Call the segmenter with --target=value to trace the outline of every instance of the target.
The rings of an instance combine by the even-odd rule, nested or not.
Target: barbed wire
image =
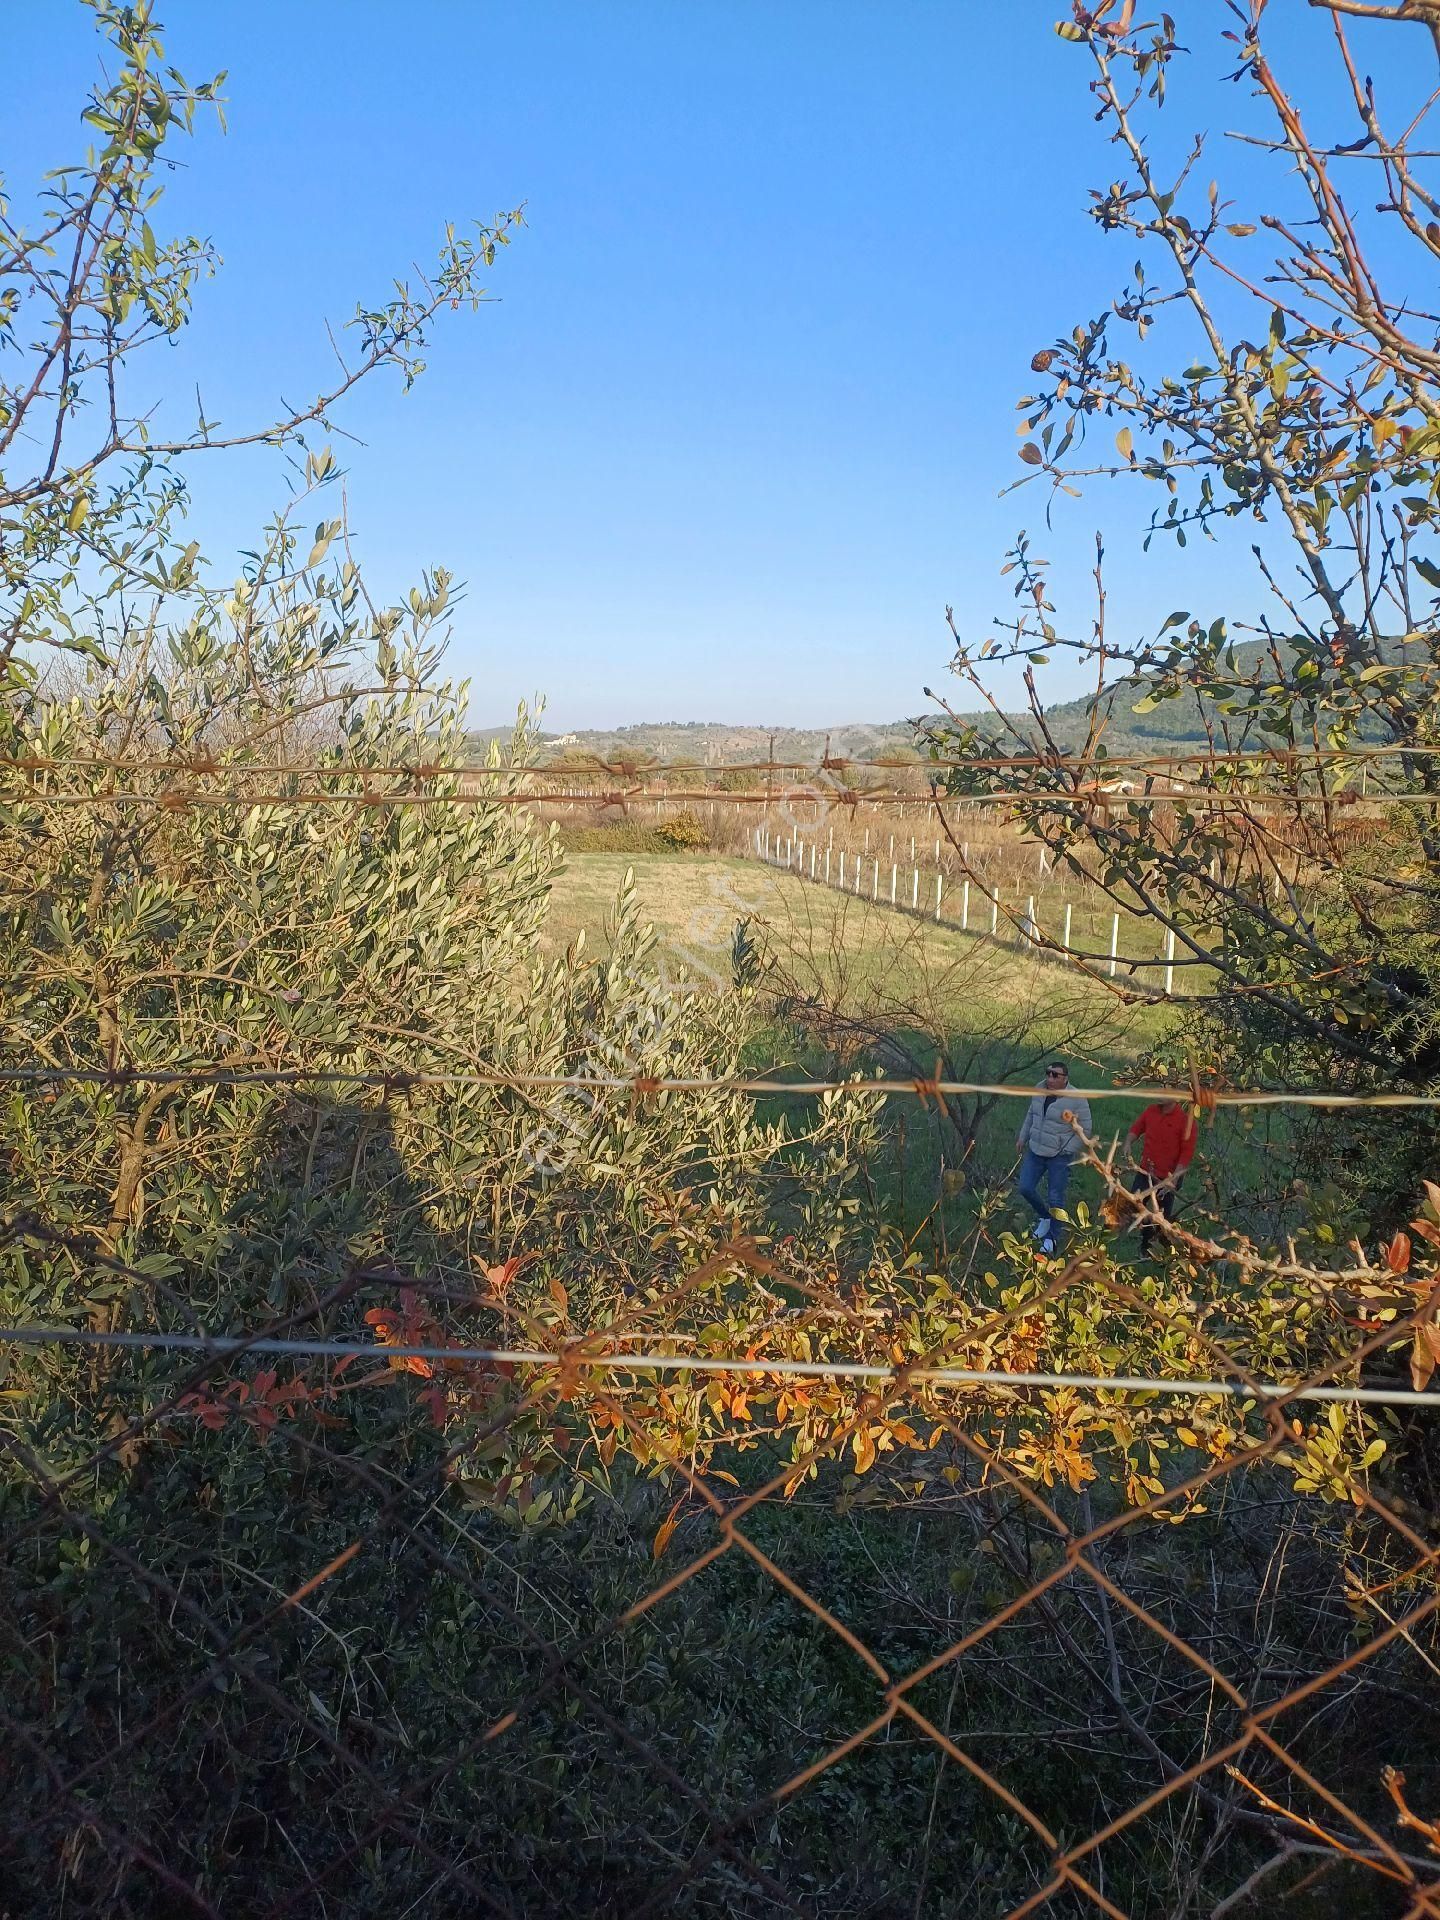
[[[179,812],[192,808],[370,808],[600,806],[689,803],[760,809],[826,803],[845,808],[921,808],[931,811],[967,807],[1116,807],[1128,804],[1186,804],[1205,808],[1206,813],[1287,816],[1298,807],[1334,808],[1354,817],[1377,818],[1391,805],[1440,806],[1440,792],[1383,788],[1371,793],[1351,788],[1247,791],[1227,786],[1185,784],[1136,791],[1129,782],[1107,785],[1094,776],[1059,788],[1012,785],[969,791],[945,790],[932,780],[925,792],[812,784],[737,791],[708,786],[652,789],[646,785],[653,770],[614,770],[632,784],[614,789],[508,786],[501,790],[483,783],[506,779],[510,769],[299,766],[284,768],[238,764],[190,770],[157,762],[155,775],[222,773],[228,777],[282,773],[310,778],[405,779],[413,783],[404,790],[333,791],[314,787],[288,791],[163,786],[153,790],[119,788],[56,792],[33,784],[0,791],[0,804],[69,808],[137,806]],[[1058,762],[1037,762],[1035,771],[1075,776],[1088,770]],[[459,783],[449,793],[420,790],[441,777]],[[988,762],[956,763],[982,771]],[[135,772],[135,765],[116,765],[115,771]]]
[[[636,776],[675,772],[690,775],[780,772],[824,772],[857,769],[916,774],[934,770],[1082,770],[1096,775],[1107,771],[1268,763],[1292,768],[1412,757],[1421,759],[1440,754],[1440,743],[1360,745],[1356,746],[1213,748],[1177,753],[1047,753],[925,757],[913,761],[826,754],[817,760],[655,761],[642,763],[638,756],[585,754],[583,761],[503,761],[497,765],[425,761],[370,764],[354,761],[224,759],[216,755],[134,756],[0,754],[0,769],[47,771],[81,768],[108,771],[182,772],[203,775],[235,771],[288,775],[347,776],[388,776],[423,779],[506,775],[512,773],[602,772]]]
[[[905,1079],[858,1076],[847,1079],[784,1079],[765,1077],[556,1074],[384,1069],[236,1069],[199,1066],[152,1068],[0,1067],[0,1084],[39,1085],[89,1084],[102,1087],[184,1085],[207,1086],[356,1086],[398,1093],[426,1088],[577,1089],[620,1092],[641,1099],[667,1093],[814,1097],[836,1094],[919,1097],[978,1095],[1032,1101],[1044,1088],[942,1077]],[[1440,1109],[1440,1092],[1386,1092],[1352,1093],[1303,1089],[1239,1089],[1194,1083],[1184,1085],[1066,1086],[1064,1094],[1083,1100],[1179,1101],[1204,1111],[1224,1107],[1270,1107]]]
[[[101,1349],[202,1353],[218,1361],[249,1354],[330,1359],[414,1359],[455,1364],[566,1367],[602,1374],[728,1374],[796,1379],[999,1388],[1003,1390],[1094,1391],[1167,1395],[1184,1398],[1226,1398],[1282,1405],[1294,1402],[1440,1407],[1440,1391],[1230,1379],[1180,1379],[1156,1376],[922,1366],[885,1366],[877,1363],[806,1361],[775,1357],[586,1352],[587,1341],[610,1338],[608,1330],[578,1334],[563,1350],[367,1342],[107,1330],[43,1325],[0,1325],[0,1341],[31,1346],[77,1346]]]
[[[638,788],[622,793],[550,791],[543,792],[365,793],[200,791],[167,789],[154,793],[132,791],[54,794],[31,790],[0,796],[0,805],[70,808],[138,806],[179,813],[195,808],[287,809],[296,807],[371,809],[450,807],[624,806],[631,802],[690,802],[765,809],[832,801],[842,808],[918,807],[933,811],[971,806],[1066,808],[1116,807],[1129,803],[1202,805],[1207,814],[1282,815],[1297,807],[1333,808],[1349,817],[1380,818],[1388,806],[1440,807],[1440,793],[1390,791],[1358,799],[1320,792],[1239,796],[1208,789],[1125,794],[1078,790],[1068,791],[1007,789],[958,794],[906,794],[805,788],[771,792],[734,793],[695,789],[652,794]]]

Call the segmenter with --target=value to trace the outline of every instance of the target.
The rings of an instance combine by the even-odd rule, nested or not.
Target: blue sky
[[[924,683],[945,686],[947,602],[971,633],[1010,605],[998,568],[1015,529],[1029,525],[1083,618],[1094,528],[1107,527],[1113,631],[1151,630],[1175,606],[1225,608],[1240,560],[1201,546],[1141,561],[1136,537],[1151,497],[1112,488],[1070,504],[1048,536],[1039,492],[996,498],[1017,470],[1014,399],[1029,389],[1031,353],[1113,294],[1130,261],[1086,219],[1086,187],[1116,171],[1093,122],[1084,55],[1053,35],[1057,0],[984,7],[927,0],[612,0],[168,0],[169,54],[192,79],[226,67],[229,133],[195,141],[167,199],[166,221],[211,234],[226,266],[201,293],[193,338],[144,369],[156,394],[202,388],[208,413],[238,427],[319,386],[330,369],[324,327],[431,253],[441,226],[525,202],[529,225],[490,276],[497,304],[445,326],[414,392],[376,382],[339,417],[365,444],[340,447],[359,558],[387,596],[438,562],[469,583],[452,647],[477,722],[499,721],[538,691],[556,728],[667,718],[827,725],[919,711]],[[6,38],[25,83],[11,90],[0,160],[14,190],[82,145],[76,114],[98,50],[82,9],[63,0],[7,0]],[[274,455],[196,467],[194,529],[226,570],[286,488]],[[1237,116],[1208,2],[1185,129]],[[1053,695],[1079,690],[1056,667]],[[1247,178],[1232,146],[1226,177]]]

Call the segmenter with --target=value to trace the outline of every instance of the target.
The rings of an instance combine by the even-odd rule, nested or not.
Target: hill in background
[[[684,764],[711,765],[758,763],[770,759],[772,743],[775,759],[818,763],[828,744],[830,753],[850,757],[874,757],[877,753],[916,748],[915,723],[903,720],[873,726],[859,723],[828,728],[795,728],[694,721],[639,723],[615,729],[588,729],[541,736],[548,752],[558,757],[566,752],[591,753],[607,759],[640,756]],[[480,747],[497,738],[503,743],[509,738],[509,728],[472,731],[471,741]]]
[[[925,716],[911,719],[810,728],[735,725],[703,721],[639,723],[615,729],[584,729],[541,736],[548,757],[587,753],[609,760],[633,757],[694,765],[754,764],[774,756],[777,760],[817,764],[827,749],[832,755],[860,759],[880,758],[917,749]],[[1111,753],[1162,753],[1194,749],[1207,743],[1202,704],[1196,696],[1165,702],[1149,712],[1135,713],[1132,706],[1144,697],[1144,685],[1123,689],[1115,700],[1104,737]],[[1093,695],[1047,708],[1047,723],[1057,744],[1068,749],[1082,744],[1088,727]],[[478,754],[496,739],[503,745],[510,739],[509,727],[472,730],[469,737]],[[1035,733],[1029,716],[1017,714],[1010,717],[1026,740]],[[994,727],[993,715],[963,714],[985,726],[987,733]],[[1258,649],[1236,647],[1237,664],[1244,670],[1251,664],[1243,656]]]
[[[552,758],[590,753],[606,759],[652,759],[700,766],[764,762],[773,753],[776,760],[817,764],[825,753],[853,759],[883,759],[919,748],[927,716],[908,719],[810,728],[733,725],[716,722],[661,722],[542,735],[545,750]],[[1186,694],[1141,711],[1154,680],[1143,678],[1117,684],[1108,691],[1109,715],[1103,737],[1110,754],[1161,755],[1198,750],[1227,731],[1232,745],[1246,743],[1244,715],[1223,712],[1196,694]],[[1052,739],[1063,749],[1077,749],[1085,739],[1096,697],[1088,695],[1046,708],[1046,723]],[[1264,655],[1261,644],[1253,641],[1233,645],[1228,656],[1236,678],[1261,680]],[[1011,743],[1018,753],[1024,740],[1040,751],[1044,746],[1029,715],[1009,715],[1020,737]],[[497,738],[503,746],[510,738],[509,727],[474,730],[469,737],[477,752]],[[994,735],[997,723],[993,713],[959,713],[959,720],[973,719],[987,735]],[[1400,659],[1410,643],[1400,638],[1383,644],[1384,655]],[[1416,641],[1414,651],[1419,664],[1428,666],[1428,649]]]

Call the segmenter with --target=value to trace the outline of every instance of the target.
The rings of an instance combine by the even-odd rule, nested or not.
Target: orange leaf
[[[1397,1274],[1404,1273],[1409,1267],[1412,1249],[1412,1243],[1409,1235],[1402,1231],[1397,1231],[1391,1241],[1383,1250],[1384,1259],[1389,1270]]]
[[[657,1532],[653,1545],[653,1558],[657,1560],[663,1555],[678,1525],[683,1499],[683,1495],[662,1522]]]
[[[520,1255],[512,1255],[499,1265],[485,1267],[483,1271],[493,1293],[502,1297],[519,1273],[539,1256],[533,1253],[527,1253]]]
[[[1410,1368],[1413,1389],[1418,1392],[1425,1390],[1434,1372],[1437,1358],[1432,1342],[1424,1336],[1432,1330],[1418,1326],[1414,1331]]]

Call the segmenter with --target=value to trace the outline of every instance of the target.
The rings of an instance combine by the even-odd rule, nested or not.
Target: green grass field
[[[1163,1006],[1119,1004],[1106,987],[1056,959],[1043,959],[1009,941],[969,935],[797,879],[756,862],[712,854],[661,855],[571,852],[553,890],[547,943],[557,951],[584,929],[586,952],[599,958],[608,948],[608,926],[627,869],[632,871],[643,916],[653,925],[666,968],[729,983],[731,940],[738,920],[749,919],[792,981],[809,982],[817,1001],[849,1011],[863,1027],[888,1029],[931,1067],[937,1037],[964,1078],[1032,1084],[1043,1051],[1064,1051],[1077,1084],[1123,1085],[1162,1039],[1172,1016]],[[888,1164],[877,1171],[881,1200],[912,1220],[932,1206],[953,1158],[953,1140],[907,1102],[887,1110]],[[1195,1184],[1217,1202],[1221,1192],[1267,1189],[1290,1162],[1286,1127],[1274,1121],[1257,1133],[1232,1113],[1207,1126]],[[779,1018],[758,1035],[751,1065],[801,1077],[859,1063],[871,1072],[888,1061],[860,1043],[848,1051],[820,1021],[808,1031]],[[1007,1101],[996,1103],[983,1122],[977,1175],[1001,1179],[1010,1165],[1020,1108]],[[1106,1140],[1127,1127],[1140,1103],[1115,1099],[1093,1109],[1097,1131]],[[1075,1185],[1080,1199],[1098,1197],[1096,1177],[1082,1172]]]
[[[742,918],[764,927],[777,951],[802,958],[815,977],[853,993],[881,991],[898,1012],[907,999],[927,1001],[926,1012],[972,1023],[982,1010],[1032,1010],[1044,1024],[1054,1024],[1046,1010],[1060,1003],[1069,1015],[1078,997],[1108,1034],[1115,1024],[1116,1000],[1106,987],[1054,958],[1041,957],[1020,947],[1012,934],[992,940],[982,930],[969,933],[870,900],[811,884],[759,863],[712,854],[645,855],[571,852],[553,890],[547,944],[558,951],[583,929],[590,952],[606,950],[608,924],[627,869],[632,872],[641,909],[673,963],[727,975],[733,930]],[[1132,1055],[1153,1044],[1163,1025],[1163,1011],[1148,1006],[1130,1010],[1123,1021]]]

